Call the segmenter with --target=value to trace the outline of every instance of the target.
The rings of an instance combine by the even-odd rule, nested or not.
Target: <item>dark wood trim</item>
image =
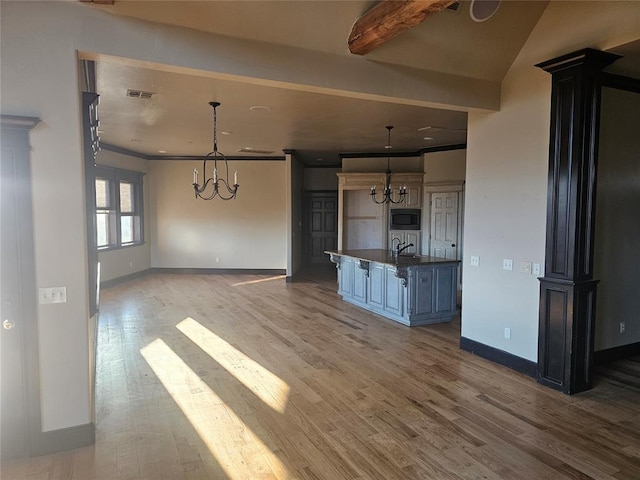
[[[149,273],[172,274],[200,274],[204,275],[217,274],[231,274],[236,275],[240,274],[259,275],[286,275],[286,269],[254,269],[232,268],[151,268]]]
[[[541,279],[538,349],[538,382],[568,394],[577,393],[591,388],[592,380],[596,291],[597,281],[593,279],[593,260],[595,224],[596,179],[602,70],[620,56],[591,49],[584,49],[535,65],[552,74],[551,108],[545,264],[545,277]]]
[[[619,75],[608,73],[604,73],[602,77],[602,86],[612,88],[629,91],[636,93],[640,93],[640,79]]]
[[[445,145],[441,146],[427,147],[414,151],[393,152],[390,158],[414,157],[418,157],[426,153],[432,153],[465,149],[467,148],[467,143],[460,143],[458,144]],[[387,158],[390,154],[387,152],[345,152],[343,153],[339,153],[340,159],[347,158]]]
[[[40,456],[74,449],[95,444],[95,425],[91,423],[72,427],[56,430],[44,432],[40,432],[37,441],[32,446],[31,456]]]
[[[139,278],[143,277],[151,273],[151,269],[146,269],[105,281],[101,281],[100,286],[101,289],[109,288]]]
[[[138,152],[121,147],[101,142],[100,146],[102,150],[104,150],[150,161],[174,160],[187,161],[199,161],[210,158],[205,155],[200,156],[180,155],[150,155]],[[232,161],[285,161],[285,156],[281,155],[273,156],[257,156],[225,156],[227,160]]]
[[[531,377],[536,378],[537,366],[535,362],[525,359],[504,351],[470,339],[462,336],[460,338],[460,348],[473,354],[504,366]]]
[[[324,163],[322,164],[307,164],[303,165],[303,169],[329,169],[327,168],[336,169],[340,169],[342,164],[338,163]]]
[[[439,146],[427,147],[418,150],[418,154],[433,153],[447,151],[459,150],[468,148],[466,143],[458,143],[460,144],[455,144]]]
[[[419,151],[394,151],[393,153],[383,152],[351,152],[339,153],[340,159],[347,158],[388,158],[386,157],[394,158],[415,157],[420,156]]]
[[[598,351],[594,352],[594,365],[596,366],[633,357],[640,356],[640,341],[635,343],[629,344]]]
[[[109,288],[139,278],[152,274],[188,274],[211,275],[233,274],[236,275],[240,274],[257,275],[286,275],[286,269],[244,269],[210,268],[166,268],[156,267],[132,273],[124,276],[101,282],[101,288]]]

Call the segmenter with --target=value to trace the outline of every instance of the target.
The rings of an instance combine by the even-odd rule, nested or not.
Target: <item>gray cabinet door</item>
[[[428,314],[433,313],[433,293],[434,269],[428,268],[430,269],[418,269],[415,276],[414,295],[414,314],[418,315],[423,314]]]
[[[340,260],[339,279],[339,289],[338,293],[343,296],[352,296],[353,286],[354,262],[352,258],[343,256]]]
[[[385,267],[381,264],[371,264],[369,272],[369,303],[373,308],[384,309],[384,285]]]
[[[456,298],[456,268],[449,267],[439,267],[435,269],[435,274],[436,276],[434,284],[435,288],[434,297],[434,313],[438,313],[455,312],[456,308],[455,302]]]
[[[367,296],[368,270],[361,268],[357,265],[354,265],[353,286],[353,291],[352,296],[354,300],[359,302],[366,303],[367,301]]]
[[[395,275],[396,271],[395,267],[385,266],[384,279],[385,288],[384,289],[384,310],[391,313],[399,316],[403,316],[403,290],[404,288],[400,279]]]

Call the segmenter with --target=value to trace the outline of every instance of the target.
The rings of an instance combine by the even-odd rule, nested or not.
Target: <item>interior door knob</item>
[[[451,247],[455,247],[457,245],[455,244],[451,244]]]
[[[4,329],[6,330],[10,330],[11,329],[15,326],[15,322],[12,321],[7,319],[8,320],[4,320],[2,324]]]

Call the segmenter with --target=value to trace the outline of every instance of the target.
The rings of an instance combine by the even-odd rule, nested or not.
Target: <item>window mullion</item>
[[[116,242],[114,243],[118,246],[121,246],[121,223],[120,200],[120,183],[118,179],[114,179],[113,184],[114,201],[115,223]]]

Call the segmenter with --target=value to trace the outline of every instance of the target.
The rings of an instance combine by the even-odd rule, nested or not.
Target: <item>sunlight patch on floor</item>
[[[139,351],[178,406],[231,480],[251,478],[273,478],[284,479],[289,478],[288,471],[279,459],[253,432],[233,410],[161,339],[156,339]]]
[[[271,408],[281,413],[285,412],[290,390],[289,385],[277,376],[192,318],[188,316],[175,327],[197,345],[241,383]]]
[[[242,282],[240,282],[230,285],[234,287],[246,285],[259,283],[277,280],[281,280],[285,279],[286,275],[279,275],[277,276],[260,279]]]

